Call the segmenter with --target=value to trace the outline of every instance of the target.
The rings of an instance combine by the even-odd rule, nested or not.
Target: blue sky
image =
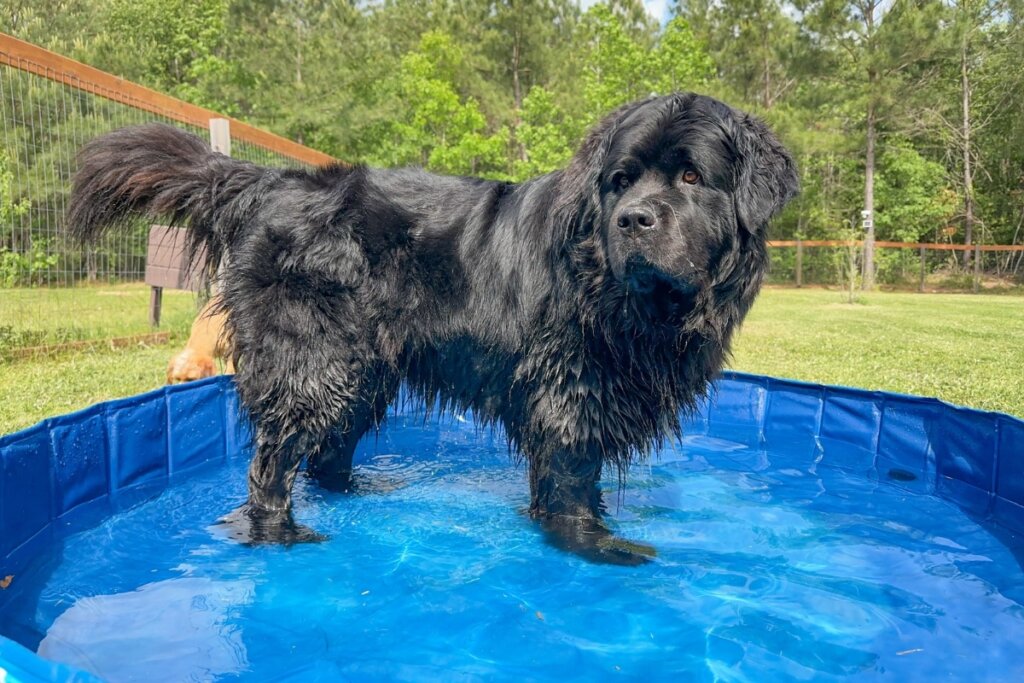
[[[645,0],[644,3],[647,9],[648,13],[660,21],[663,22],[668,19],[669,9],[669,0],[652,0],[654,1]]]
[[[667,21],[669,13],[669,0],[643,0],[649,14],[661,22]],[[584,10],[595,4],[599,0],[580,0],[580,4]]]

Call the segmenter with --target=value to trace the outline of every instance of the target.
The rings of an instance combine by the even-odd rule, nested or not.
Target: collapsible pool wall
[[[697,415],[683,419],[684,434],[721,438],[753,447],[805,454],[809,465],[838,467],[917,492],[936,495],[954,502],[979,521],[994,523],[1014,537],[1024,535],[1024,421],[1007,415],[958,407],[934,399],[811,384],[726,371]],[[168,387],[137,396],[103,403],[69,415],[51,418],[29,429],[0,438],[0,585],[12,584],[33,559],[56,540],[152,496],[197,468],[249,455],[250,436],[247,423],[239,415],[237,395],[230,377],[218,378]],[[0,681],[93,681],[92,675],[44,660],[10,640],[0,637]],[[400,400],[394,414],[411,411]],[[4,609],[4,591],[0,589],[0,610]]]

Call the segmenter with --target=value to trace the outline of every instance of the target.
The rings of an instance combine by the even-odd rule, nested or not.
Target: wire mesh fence
[[[4,231],[0,248],[4,250],[3,285],[8,286],[71,286],[83,281],[96,282],[139,281],[144,275],[147,226],[141,222],[131,230],[108,235],[95,249],[84,251],[67,242],[63,222],[76,150],[96,135],[129,125],[155,121],[170,123],[169,119],[117,102],[106,100],[76,88],[74,83],[53,82],[9,66],[0,66],[0,116],[3,120],[1,163],[6,166]],[[184,124],[177,124],[195,134],[203,134],[203,130]]]
[[[9,348],[93,338],[103,338],[148,331],[147,307],[138,303],[147,297],[144,279],[149,224],[141,220],[129,229],[112,232],[93,248],[84,249],[68,240],[64,222],[77,151],[93,137],[126,126],[152,122],[169,123],[209,140],[211,120],[226,117],[148,90],[0,33],[0,357]],[[236,121],[228,120],[232,155],[270,167],[303,167],[330,161],[330,157]],[[182,315],[167,317],[167,326],[190,319],[194,306],[182,304]],[[109,303],[121,299],[123,306]]]
[[[879,286],[920,291],[973,291],[1015,289],[1024,286],[1024,245],[963,245],[943,243],[912,243],[878,242],[875,248],[875,281]],[[863,267],[863,241],[813,241],[791,240],[769,242],[771,261],[769,282],[782,285],[858,287]]]
[[[149,224],[141,220],[130,229],[109,234],[96,247],[85,250],[67,240],[64,219],[77,150],[94,136],[126,126],[157,121],[174,125],[205,138],[210,137],[211,119],[226,119],[218,114],[155,92],[0,33],[0,359],[5,358],[5,350],[41,344],[125,336],[149,331],[148,290],[144,282]],[[922,290],[978,290],[1001,286],[1018,287],[1024,280],[1024,246],[1002,247],[987,245],[966,254],[959,245],[910,245],[878,243],[876,279],[881,284]],[[775,242],[770,280],[779,284],[855,286],[863,250],[858,242]],[[332,161],[329,156],[228,118],[231,155],[273,168],[310,166]],[[186,327],[195,310],[192,294],[168,292],[164,307],[164,327]]]

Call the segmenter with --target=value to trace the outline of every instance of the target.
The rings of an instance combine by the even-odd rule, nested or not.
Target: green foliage
[[[49,253],[47,241],[40,239],[35,239],[32,244],[32,248],[26,253],[20,253],[11,251],[5,247],[0,248],[0,287],[28,286],[42,284],[44,275],[47,270],[56,266],[59,258],[56,254]]]
[[[959,197],[947,184],[944,169],[940,163],[926,159],[906,141],[894,140],[887,147],[880,158],[880,171],[876,179],[877,233],[879,239],[911,242],[932,241],[938,231],[952,219],[959,205]]]
[[[30,199],[23,197],[15,200],[14,189],[14,172],[10,165],[10,158],[6,151],[0,149],[0,226],[5,226],[12,223],[15,218],[23,216],[28,212],[31,206]]]
[[[650,80],[654,93],[663,94],[680,91],[704,91],[714,74],[714,67],[711,59],[702,43],[695,35],[688,22],[684,17],[676,16],[666,26],[656,49],[651,57],[651,71]]]
[[[574,152],[575,144],[580,134],[580,127],[561,107],[555,94],[540,86],[535,86],[523,100],[522,122],[518,132],[518,138],[527,151],[525,160],[517,161],[515,165],[515,177],[519,180],[550,172],[565,166]]]
[[[803,182],[803,193],[771,227],[774,238],[832,239],[858,232],[865,191],[868,104],[876,116],[875,221],[879,239],[934,239],[935,230],[963,224],[965,146],[973,162],[974,234],[991,243],[1024,243],[1024,71],[1024,1],[1008,0],[677,0],[665,25],[649,15],[640,0],[606,0],[592,5],[574,0],[392,0],[370,3],[288,0],[12,0],[0,6],[0,29],[154,88],[246,120],[343,159],[392,166],[416,164],[441,172],[520,180],[564,166],[588,126],[623,102],[679,89],[706,92],[765,118],[795,155]],[[29,77],[11,89],[10,121],[47,123],[43,126],[11,125],[3,143],[19,161],[4,193],[8,214],[17,206],[29,238],[46,237],[44,217],[59,213],[66,186],[51,170],[64,163],[62,143],[148,118],[95,98],[82,98],[66,108],[48,106],[62,98],[55,88]],[[879,253],[881,278],[893,279],[910,267],[909,257]],[[970,141],[965,141],[960,72],[965,65],[971,78]],[[807,252],[804,267],[835,272],[833,257]],[[24,252],[7,237],[7,249]],[[29,265],[8,266],[26,273]]]
[[[710,69],[720,77],[715,85],[720,94],[730,99],[738,97],[765,109],[769,109],[792,93],[799,82],[796,77],[802,70],[799,60],[802,47],[798,41],[798,26],[777,0],[682,0],[677,7],[678,15],[686,18],[706,50],[715,56]]]
[[[227,39],[229,0],[113,0],[110,6],[104,48],[119,65],[161,90],[204,106],[218,107],[222,103],[207,96],[213,83],[225,77],[233,67],[220,55]]]
[[[861,168],[857,159],[828,149],[807,153],[797,159],[801,177],[801,194],[798,198],[796,208],[801,219],[799,229],[792,236],[807,239],[840,239],[860,223],[861,189],[858,184]],[[863,236],[861,232],[853,232],[857,240]]]
[[[0,246],[0,287],[10,287],[21,285],[38,284],[42,273],[56,265],[58,257],[48,253],[46,240],[41,239],[32,240],[31,248],[25,253],[14,251],[6,246]],[[0,230],[14,224],[14,220],[25,216],[31,208],[31,201],[24,197],[15,200],[14,181],[14,172],[10,165],[10,158],[6,151],[0,149]]]
[[[438,172],[499,177],[506,173],[508,132],[503,128],[492,134],[487,134],[487,122],[475,99],[462,97],[456,90],[454,76],[464,59],[463,53],[450,36],[439,32],[431,32],[424,35],[417,50],[402,57],[398,73],[382,87],[389,93],[399,115],[379,126],[379,142],[370,160],[376,163],[392,166],[416,164]]]
[[[586,14],[584,23],[588,50],[583,73],[583,99],[589,121],[593,121],[621,104],[655,94],[663,94],[681,90],[701,90],[713,74],[711,60],[683,17],[674,17],[651,48],[635,39],[628,26],[610,4],[595,4]]]
[[[602,112],[607,112],[626,102],[651,95],[646,58],[648,53],[644,46],[632,38],[621,21],[607,4],[596,4],[589,10],[585,19],[585,29],[588,35],[588,57],[583,75],[583,98],[588,118],[593,122]]]
[[[847,245],[836,248],[832,253],[833,261],[837,276],[836,280],[842,287],[844,301],[849,304],[857,302],[857,292],[861,289],[862,280],[861,276],[862,272],[861,250],[855,246],[855,241],[863,238],[862,232],[856,228],[848,227],[836,236],[840,240],[848,242]]]

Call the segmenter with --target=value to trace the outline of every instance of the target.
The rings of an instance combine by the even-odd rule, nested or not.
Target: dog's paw
[[[246,545],[254,545],[275,544],[289,546],[300,543],[317,543],[326,541],[328,537],[318,533],[306,526],[296,523],[289,512],[273,512],[260,509],[245,503],[215,523],[215,530],[233,540]]]
[[[557,548],[577,555],[583,559],[593,563],[626,566],[637,566],[649,563],[658,555],[654,547],[615,536],[598,518],[586,516],[580,517],[563,515],[540,518],[540,523],[548,543]]]
[[[340,473],[336,473],[317,469],[311,466],[306,472],[307,477],[313,481],[321,488],[327,491],[338,493],[353,493],[356,489],[355,480],[351,471],[345,471]]]
[[[599,540],[596,545],[599,556],[594,562],[630,566],[637,566],[649,563],[657,556],[657,551],[653,546],[628,540],[610,534]]]

